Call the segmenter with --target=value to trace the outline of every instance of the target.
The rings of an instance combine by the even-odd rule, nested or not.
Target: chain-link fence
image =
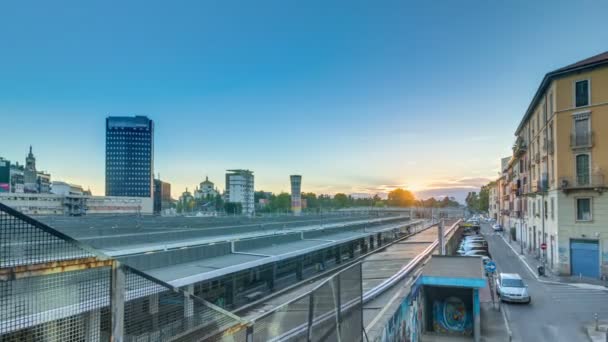
[[[193,295],[193,287],[178,289],[107,257],[59,232],[0,203],[0,341],[138,341],[187,341],[216,340],[244,341],[247,327],[239,318]]]
[[[254,342],[271,341],[361,341],[363,334],[362,307],[362,273],[361,263],[356,263],[320,283],[315,288],[260,316],[253,321],[252,329]]]

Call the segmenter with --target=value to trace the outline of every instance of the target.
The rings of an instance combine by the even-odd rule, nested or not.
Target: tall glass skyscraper
[[[153,181],[153,121],[144,116],[137,116],[133,117],[107,117],[106,122],[106,196],[152,197]]]

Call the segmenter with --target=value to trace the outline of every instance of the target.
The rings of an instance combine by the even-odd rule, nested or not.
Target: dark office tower
[[[134,117],[107,117],[106,122],[106,196],[152,197],[153,181],[153,157],[154,153],[153,142],[153,121],[144,116],[136,116]]]

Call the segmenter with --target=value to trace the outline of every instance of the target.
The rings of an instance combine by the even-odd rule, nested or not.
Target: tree
[[[237,202],[226,202],[224,205],[225,212],[228,214],[236,215],[240,215],[242,212],[242,204]]]
[[[392,206],[405,207],[409,207],[414,205],[416,200],[412,192],[399,188],[398,188],[388,193],[388,204]]]
[[[477,193],[475,192],[469,192],[466,197],[465,201],[469,210],[474,211],[478,211],[480,210],[479,203],[479,197]]]
[[[483,212],[487,212],[489,209],[489,196],[490,190],[494,185],[495,187],[495,182],[491,182],[486,185],[482,186],[479,195],[479,210]]]
[[[319,202],[315,193],[302,193],[302,200],[306,200],[306,206],[307,206],[306,210],[311,211],[317,211],[319,207]]]
[[[271,198],[270,205],[271,210],[276,211],[282,212],[286,212],[290,211],[291,207],[291,197],[288,193],[283,192],[278,195]]]
[[[223,198],[220,194],[216,194],[214,199],[215,205],[216,210],[221,210],[223,207],[224,209],[224,202]]]
[[[349,198],[343,193],[336,193],[333,198],[333,206],[336,208],[343,208],[347,206],[349,202]]]

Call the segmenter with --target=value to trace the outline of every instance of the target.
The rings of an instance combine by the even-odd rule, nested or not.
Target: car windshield
[[[515,288],[525,287],[523,281],[520,279],[503,279],[502,282],[502,286],[505,287],[517,287]]]

